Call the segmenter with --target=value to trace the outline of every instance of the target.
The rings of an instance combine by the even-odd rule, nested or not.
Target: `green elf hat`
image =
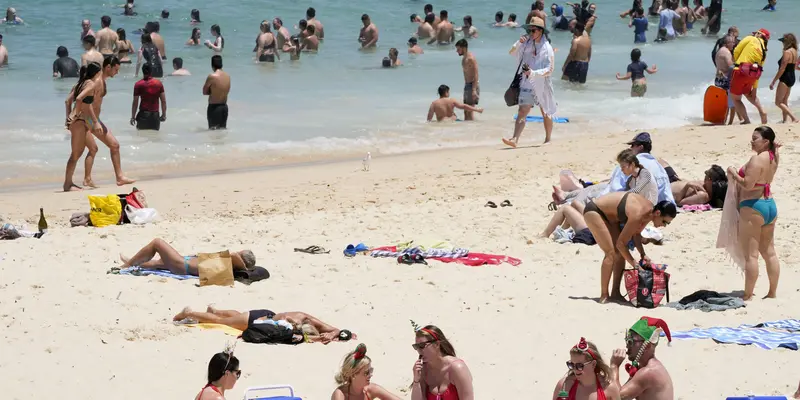
[[[629,330],[637,334],[647,341],[654,345],[658,343],[662,331],[666,336],[669,342],[671,342],[671,334],[666,322],[660,319],[643,316]]]

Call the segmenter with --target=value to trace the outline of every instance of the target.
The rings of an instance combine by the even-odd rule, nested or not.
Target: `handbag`
[[[628,300],[634,307],[653,308],[658,306],[665,296],[669,303],[669,284],[670,274],[660,269],[655,269],[648,265],[641,264],[637,269],[628,269],[624,271],[624,283],[628,296]]]
[[[520,83],[521,77],[520,68],[523,62],[521,57],[520,62],[516,70],[512,81],[509,87],[506,91],[504,95],[504,99],[508,107],[512,107],[518,105],[519,98],[520,92]]]

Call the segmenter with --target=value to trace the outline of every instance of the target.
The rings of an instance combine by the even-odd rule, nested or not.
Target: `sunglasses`
[[[435,341],[425,341],[427,342],[423,342],[412,344],[412,348],[415,350],[420,351],[424,349],[429,345]]]
[[[593,359],[592,361],[579,363],[574,363],[570,361],[567,361],[566,364],[569,370],[574,370],[581,371],[595,361]]]
[[[242,372],[241,370],[238,370],[234,371],[228,371],[235,375],[238,380],[241,376]]]
[[[637,343],[642,343],[645,341],[642,339],[634,339],[632,335],[628,332],[626,335],[625,341],[628,346],[632,346]]]
[[[371,367],[364,371],[364,376],[369,377],[373,375],[374,370],[375,369]]]

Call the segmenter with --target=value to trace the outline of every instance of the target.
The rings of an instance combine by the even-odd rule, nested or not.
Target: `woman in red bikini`
[[[208,369],[208,381],[207,385],[203,387],[194,400],[225,400],[224,394],[226,390],[232,389],[240,377],[242,372],[239,368],[239,360],[230,352],[222,352],[214,355],[209,362]]]
[[[339,385],[332,395],[330,400],[348,400],[352,399],[361,400],[401,400],[401,398],[391,393],[381,386],[371,382],[371,378],[373,374],[373,369],[371,365],[371,359],[366,355],[367,347],[363,344],[359,344],[355,350],[347,354],[343,362],[340,370],[335,377],[335,381]]]
[[[572,400],[589,400],[592,394],[596,394],[596,400],[619,399],[619,388],[610,381],[610,367],[605,363],[595,345],[581,338],[579,343],[572,347],[570,351],[570,359],[567,363],[568,371],[567,375],[558,382],[553,394],[553,400],[561,399]]]
[[[438,327],[429,325],[416,330],[416,340],[412,347],[419,353],[419,358],[414,365],[413,371],[412,400],[474,400],[472,377],[468,367],[463,360],[456,358],[456,354],[452,345]]]

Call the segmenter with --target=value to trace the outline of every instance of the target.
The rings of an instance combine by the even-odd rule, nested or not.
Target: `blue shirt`
[[[632,22],[634,28],[635,36],[635,43],[645,43],[646,41],[645,31],[647,31],[649,22],[647,18],[643,17],[639,18],[634,18]]]
[[[658,201],[668,201],[674,204],[675,202],[672,194],[670,182],[666,172],[655,157],[648,153],[641,153],[636,156],[644,168],[648,170],[657,183],[658,189]],[[613,192],[617,192],[624,191],[626,186],[628,177],[623,174],[619,166],[617,166],[612,173],[608,186],[602,194],[604,195]]]
[[[673,20],[679,18],[679,15],[675,11],[670,9],[660,11],[660,18],[659,29],[665,29],[668,37],[675,37],[676,35],[675,31],[673,27]]]

